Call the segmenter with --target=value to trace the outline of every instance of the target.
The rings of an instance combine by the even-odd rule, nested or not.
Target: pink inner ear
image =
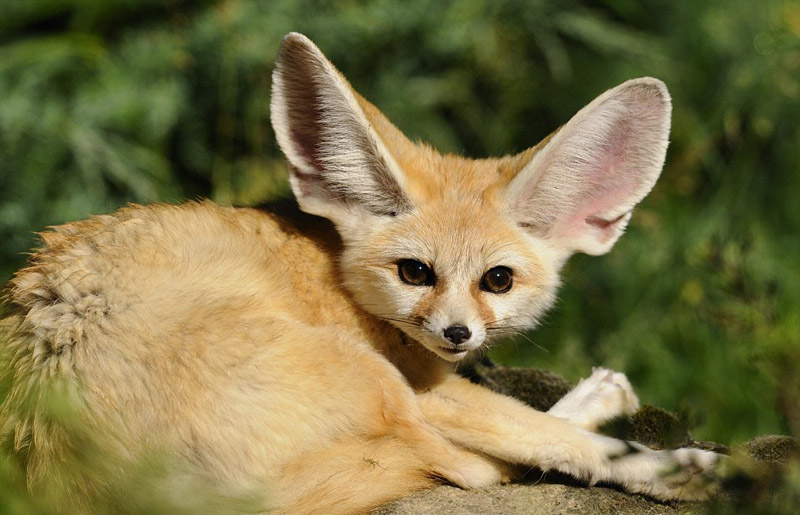
[[[642,200],[657,179],[663,164],[667,143],[670,109],[669,98],[664,85],[653,79],[635,79],[607,92],[581,111],[551,138],[512,182],[512,208],[516,210],[521,223],[559,241],[566,251],[598,254],[607,252],[622,232],[636,203]]]
[[[605,162],[593,170],[587,178],[591,183],[575,200],[572,208],[573,212],[565,217],[553,227],[552,234],[557,237],[581,238],[588,230],[599,243],[606,243],[617,235],[617,229],[638,199],[637,192],[642,188],[641,179],[638,175],[615,169],[625,167],[625,163],[620,163],[621,153],[610,151]]]

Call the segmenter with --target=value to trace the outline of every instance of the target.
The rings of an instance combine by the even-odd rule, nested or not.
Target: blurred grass
[[[636,213],[627,234],[610,255],[600,258],[576,257],[568,264],[558,307],[530,338],[546,352],[522,339],[496,349],[493,357],[507,363],[546,367],[575,380],[597,363],[626,371],[645,402],[682,412],[692,421],[695,437],[736,444],[758,433],[800,433],[800,202],[800,3],[790,0],[708,2],[652,0],[429,0],[325,1],[295,0],[196,2],[145,0],[36,0],[3,3],[0,33],[0,282],[6,282],[35,242],[33,231],[133,202],[169,201],[206,196],[225,203],[255,203],[287,192],[282,160],[269,127],[269,74],[282,36],[293,29],[310,35],[364,96],[380,107],[406,133],[444,150],[475,156],[516,152],[537,142],[603,90],[634,76],[653,75],[666,81],[675,100],[672,140],[662,180]],[[39,512],[14,488],[13,467],[0,455],[0,507],[11,513]]]

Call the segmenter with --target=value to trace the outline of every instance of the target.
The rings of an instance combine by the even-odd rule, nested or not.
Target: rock
[[[557,484],[540,483],[501,485],[482,490],[463,490],[449,486],[441,486],[431,490],[421,492],[387,505],[372,513],[380,515],[409,515],[430,514],[465,515],[483,514],[532,515],[586,514],[598,515],[669,514],[682,514],[699,513],[697,505],[684,504],[674,505],[657,503],[640,496],[629,495],[613,489],[601,487],[586,488]]]

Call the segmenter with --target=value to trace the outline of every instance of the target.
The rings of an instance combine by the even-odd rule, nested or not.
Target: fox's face
[[[445,360],[456,361],[498,336],[530,328],[554,301],[561,266],[574,252],[607,253],[625,228],[633,207],[650,191],[660,172],[666,152],[670,113],[669,97],[662,83],[650,78],[631,80],[603,94],[543,143],[518,155],[497,159],[473,160],[439,154],[428,146],[411,143],[373,106],[358,95],[312,43],[300,34],[290,34],[284,41],[273,78],[272,119],[279,143],[290,161],[291,185],[302,209],[334,221],[345,245],[340,264],[345,286],[366,311],[393,324]]]
[[[457,360],[494,338],[534,326],[538,316],[552,303],[558,280],[559,256],[543,241],[520,228],[503,208],[503,200],[481,192],[460,191],[455,187],[437,198],[377,223],[362,223],[357,235],[348,240],[341,262],[346,285],[366,311],[391,322],[444,359],[452,361]]]

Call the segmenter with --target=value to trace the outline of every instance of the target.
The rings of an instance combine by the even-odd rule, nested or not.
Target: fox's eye
[[[405,259],[398,262],[398,273],[402,281],[408,284],[418,286],[432,286],[435,282],[435,277],[431,268],[419,261],[411,259]]]
[[[483,276],[480,283],[480,288],[485,291],[498,294],[507,292],[511,289],[513,282],[513,275],[512,270],[504,266],[499,266],[489,269]]]

